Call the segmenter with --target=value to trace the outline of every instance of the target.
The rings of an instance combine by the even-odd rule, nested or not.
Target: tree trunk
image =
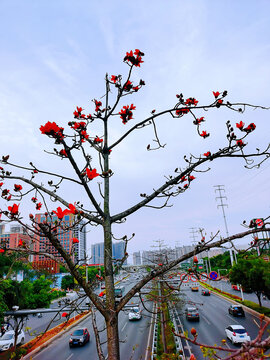
[[[107,340],[108,358],[108,359],[113,360],[120,360],[119,340],[118,327],[118,315],[115,311],[111,311],[111,313],[108,319],[106,319]]]
[[[261,301],[261,293],[259,292],[255,292],[255,293],[257,297],[259,302],[259,306],[261,307],[262,306]]]

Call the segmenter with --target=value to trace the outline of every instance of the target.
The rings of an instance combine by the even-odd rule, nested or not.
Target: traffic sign
[[[210,272],[209,276],[211,280],[216,280],[218,277],[218,273],[214,271]]]
[[[200,274],[200,280],[206,282],[208,278],[208,274],[204,272]]]
[[[190,273],[189,279],[193,282],[197,282],[198,280],[196,276],[197,275],[191,274]]]
[[[180,278],[183,283],[187,283],[189,280],[189,275],[185,273],[183,274],[181,274]]]

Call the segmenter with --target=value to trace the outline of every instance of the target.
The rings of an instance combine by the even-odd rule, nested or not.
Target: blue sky
[[[66,162],[51,157],[42,150],[54,148],[53,142],[45,136],[40,134],[39,127],[47,121],[55,121],[66,128],[76,105],[93,112],[92,99],[104,96],[104,74],[127,74],[128,68],[122,61],[126,51],[137,48],[145,52],[144,64],[134,72],[133,80],[145,79],[146,86],[128,102],[136,104],[135,121],[140,121],[154,109],[160,111],[175,105],[175,94],[182,92],[186,98],[192,96],[198,98],[200,104],[207,104],[213,100],[212,91],[229,90],[228,100],[232,102],[240,101],[269,106],[270,79],[269,60],[270,55],[269,32],[269,1],[228,1],[224,2],[204,1],[138,1],[134,2],[114,1],[2,1],[0,3],[0,33],[2,53],[0,60],[0,144],[1,154],[9,153],[15,162],[27,164],[31,161],[43,169],[60,170],[71,175]],[[212,163],[210,172],[198,174],[189,191],[173,200],[174,207],[161,210],[143,209],[129,218],[125,224],[113,227],[116,237],[135,232],[137,237],[130,243],[130,253],[137,250],[150,249],[155,239],[162,239],[169,247],[190,242],[190,227],[204,227],[208,235],[219,230],[224,234],[224,226],[221,211],[217,209],[213,185],[225,184],[228,207],[227,212],[229,233],[242,231],[241,222],[256,217],[269,216],[269,163],[265,163],[259,170],[246,170],[242,161],[226,161]],[[191,118],[173,119],[167,116],[157,122],[161,142],[168,144],[163,151],[146,152],[146,146],[154,139],[150,129],[139,130],[111,154],[111,166],[114,173],[111,189],[112,203],[111,209],[113,214],[123,210],[140,200],[139,193],[147,193],[164,182],[164,176],[172,173],[177,166],[184,166],[183,156],[191,154],[198,155],[208,150],[214,151],[226,144],[225,122],[230,119],[233,124],[240,121],[257,123],[256,131],[249,137],[247,149],[266,146],[269,141],[269,111],[250,110],[243,115],[232,112],[216,110],[208,114],[205,127],[212,135],[205,140],[197,136]],[[79,199],[89,205],[79,190],[64,186],[62,191],[71,203]],[[115,139],[128,128],[129,124],[123,129],[120,119],[114,117],[111,123],[111,138]],[[102,240],[101,230],[89,228],[88,245]],[[34,212],[31,202],[25,204],[23,213]],[[89,131],[101,135],[98,127]],[[1,199],[1,209],[6,206]]]

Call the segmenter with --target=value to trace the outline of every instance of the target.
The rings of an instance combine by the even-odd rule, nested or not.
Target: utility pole
[[[225,225],[226,235],[228,238],[229,236],[229,235],[227,223],[224,207],[228,207],[228,205],[223,202],[223,198],[224,199],[228,200],[226,196],[222,196],[222,190],[225,193],[224,185],[216,185],[213,187],[217,188],[214,190],[220,194],[218,195],[220,196],[216,197],[216,201],[219,200],[220,200],[220,204],[217,205],[217,208],[221,207],[222,209],[223,217]],[[234,254],[236,258],[236,256],[233,251],[232,249],[229,249],[231,264],[232,266],[235,260],[236,263],[236,261],[234,258]]]

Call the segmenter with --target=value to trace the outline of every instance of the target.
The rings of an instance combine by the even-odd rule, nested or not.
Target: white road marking
[[[208,324],[209,325],[211,325],[211,322],[203,315],[201,315]]]
[[[121,331],[125,331],[124,330],[127,324],[127,321],[121,330]]]
[[[71,358],[74,354],[73,353],[67,358],[65,359],[67,360],[71,359]]]
[[[229,317],[229,319],[233,321],[238,325],[240,324],[235,320],[235,319],[230,316],[231,315],[226,314],[227,317]]]

